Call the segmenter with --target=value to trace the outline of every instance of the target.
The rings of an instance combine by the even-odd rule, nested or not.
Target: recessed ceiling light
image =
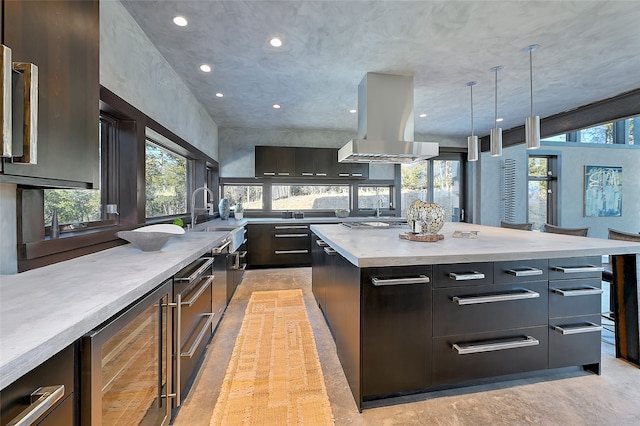
[[[354,114],[358,111],[355,109],[351,109],[350,108],[349,113]]]
[[[224,96],[223,93],[222,93],[219,92],[214,95],[217,97],[222,98]]]
[[[182,16],[177,16],[173,18],[173,21],[175,25],[183,27],[188,25],[188,22],[186,18]]]
[[[423,113],[419,114],[420,119],[421,118],[423,118],[427,117],[427,114],[426,113]]]
[[[500,117],[496,119],[496,122],[502,122],[504,119],[501,117]]]
[[[204,72],[211,72],[211,68],[210,66],[206,64],[202,64],[200,67],[200,70]]]
[[[282,45],[282,41],[280,38],[276,37],[273,37],[269,42],[271,46],[276,47],[281,47]]]
[[[275,109],[279,109],[282,107],[278,104],[273,104],[273,108]]]

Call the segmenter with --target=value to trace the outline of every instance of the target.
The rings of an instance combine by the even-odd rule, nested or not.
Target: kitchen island
[[[445,388],[501,376],[580,365],[596,373],[600,372],[601,255],[640,254],[640,244],[636,243],[515,230],[460,223],[447,223],[441,232],[445,239],[437,242],[417,242],[400,239],[399,234],[409,230],[393,228],[350,228],[340,225],[314,225],[312,288],[336,342],[336,349],[358,408],[368,401],[385,397]],[[469,231],[477,231],[477,238],[451,238],[455,230],[469,237]]]

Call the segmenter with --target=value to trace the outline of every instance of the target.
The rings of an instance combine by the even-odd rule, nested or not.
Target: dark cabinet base
[[[544,370],[578,366],[600,374],[600,288],[597,258],[520,261],[371,268],[357,268],[329,247],[316,247],[318,238],[314,234],[312,246],[312,289],[334,338],[338,355],[357,405],[361,411],[365,401],[466,385]]]

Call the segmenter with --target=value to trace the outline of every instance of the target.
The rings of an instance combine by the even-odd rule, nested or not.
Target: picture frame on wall
[[[584,217],[620,217],[622,214],[622,166],[607,166],[585,165],[584,198]]]

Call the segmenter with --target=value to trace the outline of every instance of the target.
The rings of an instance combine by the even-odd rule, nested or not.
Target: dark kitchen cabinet
[[[335,165],[335,173],[336,177],[341,178],[358,178],[367,179],[369,176],[369,163],[338,163],[338,161]],[[335,156],[337,162],[337,149]]]
[[[365,179],[369,177],[369,163],[337,163],[337,148],[328,148],[290,147],[269,146],[255,146],[255,177],[272,177],[339,178],[350,178]]]
[[[3,159],[0,181],[51,186],[67,186],[92,187],[99,177],[99,2],[95,0],[62,0],[58,1],[2,1],[3,17],[2,44],[12,49],[12,62],[25,62],[35,64],[38,68],[39,84],[39,96],[37,150],[37,164],[24,164],[12,163],[10,158]]]
[[[308,224],[282,222],[281,224],[248,224],[248,249],[247,262],[250,267],[277,266],[307,266],[311,264],[311,234]]]
[[[79,424],[76,413],[79,408],[77,388],[75,388],[78,378],[76,371],[78,360],[79,347],[76,342],[61,351],[43,363],[8,386],[0,392],[0,424],[5,425],[19,416],[21,412],[29,407],[31,394],[38,389],[47,387],[51,397],[46,399],[54,401],[51,407],[45,411],[30,424],[42,426],[53,425],[74,425]]]
[[[295,150],[289,147],[271,146],[255,146],[255,177],[286,177],[295,175]]]
[[[431,339],[432,335],[431,288],[432,266],[425,266],[373,268],[363,269],[361,281],[362,297],[362,393],[364,399],[401,392],[424,390],[431,385]]]
[[[299,147],[295,149],[295,156],[296,176],[303,177],[319,177],[323,178],[336,176],[337,156],[337,150],[329,148],[303,148]]]

